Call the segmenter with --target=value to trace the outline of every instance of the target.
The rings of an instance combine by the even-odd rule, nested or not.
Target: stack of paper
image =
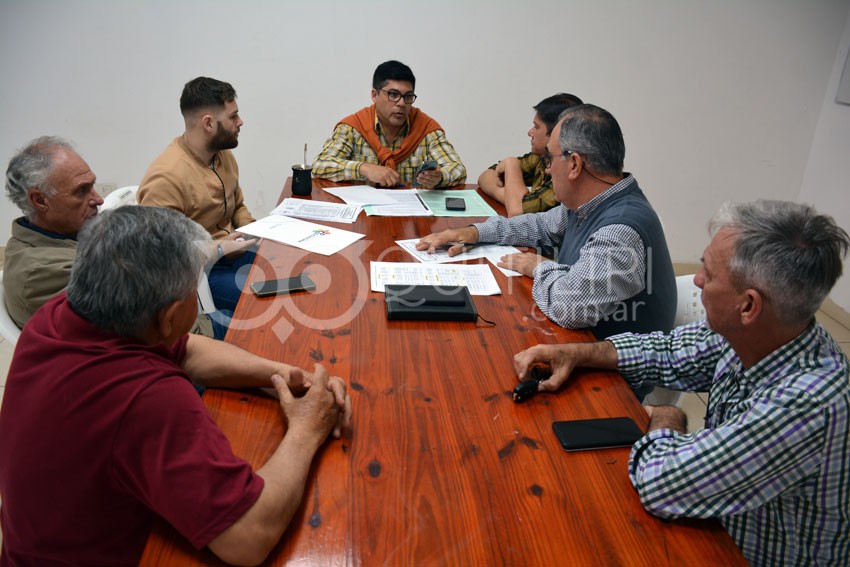
[[[348,187],[331,187],[324,190],[343,200],[346,204],[361,206],[366,210],[367,215],[390,216],[433,216],[432,212],[425,204],[419,195],[416,189],[378,189],[367,186],[352,186]]]
[[[273,214],[333,222],[353,223],[363,208],[359,206],[301,199],[288,198],[270,212]]]

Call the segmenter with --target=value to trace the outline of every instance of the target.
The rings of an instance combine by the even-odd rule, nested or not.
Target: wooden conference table
[[[370,292],[369,261],[415,261],[393,242],[471,223],[471,218],[429,217],[367,217],[362,213],[355,223],[335,225],[367,236],[333,256],[323,256],[268,241],[262,243],[248,282],[307,273],[317,284],[317,291],[259,300],[247,291],[242,295],[227,341],[262,355],[309,368],[318,361],[348,383],[354,410],[352,438],[327,442],[314,461],[301,506],[281,542],[266,561],[267,565],[747,565],[726,531],[715,521],[662,521],[644,511],[627,475],[628,448],[564,453],[551,430],[552,421],[630,415],[645,430],[648,417],[620,376],[614,372],[580,371],[557,395],[539,395],[520,405],[509,396],[516,382],[512,354],[533,345],[590,339],[590,333],[563,330],[542,315],[531,300],[531,279],[495,274],[503,294],[473,297],[480,315],[496,323],[386,321],[383,294]],[[278,401],[250,392],[208,390],[202,399],[236,451],[256,468],[266,461],[285,434]],[[142,565],[221,565],[208,550],[197,551],[181,536],[163,522],[149,539]],[[319,187],[329,185],[315,180],[312,200],[336,200]],[[280,198],[290,196],[291,179],[287,181]]]

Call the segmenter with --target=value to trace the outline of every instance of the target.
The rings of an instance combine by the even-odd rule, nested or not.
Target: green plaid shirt
[[[666,428],[652,431],[632,446],[629,474],[645,508],[659,517],[719,517],[751,565],[777,566],[820,565],[847,565],[850,560],[850,380],[848,361],[830,335],[817,323],[746,371],[726,340],[709,329],[703,321],[675,329],[670,335],[619,335],[610,339],[618,350],[619,370],[633,386],[646,382],[687,391],[710,390],[705,429],[691,434],[680,434]]]
[[[366,177],[360,173],[360,165],[365,162],[375,164],[380,163],[376,153],[357,129],[345,124],[338,124],[331,137],[327,140],[312,166],[313,176],[334,181],[367,181]],[[443,179],[437,186],[448,187],[466,183],[466,169],[459,156],[447,138],[443,130],[436,130],[426,135],[411,155],[396,167],[403,183],[412,184],[419,167],[425,161],[436,160],[441,170]],[[409,129],[409,124],[405,124],[392,144],[388,143],[376,118],[375,128],[383,147],[394,149],[398,148]]]
[[[523,213],[545,212],[559,204],[554,195],[551,177],[546,173],[540,156],[531,152],[517,158],[520,163],[524,184],[531,189],[528,194],[522,197]],[[489,168],[495,170],[498,164],[494,164]]]

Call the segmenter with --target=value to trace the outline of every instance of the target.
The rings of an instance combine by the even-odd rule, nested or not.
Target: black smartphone
[[[301,275],[289,278],[256,282],[252,283],[250,287],[257,297],[266,297],[300,291],[314,290],[317,286],[305,273]]]
[[[463,198],[455,197],[447,197],[445,200],[445,205],[447,210],[462,211],[466,210],[465,204],[465,200]]]
[[[607,418],[553,422],[553,428],[554,432],[564,450],[573,451],[621,447],[629,447],[644,435],[633,419],[626,417],[617,418]]]
[[[424,171],[428,171],[437,169],[438,163],[434,160],[429,160],[422,163],[417,171],[416,176],[420,173]]]

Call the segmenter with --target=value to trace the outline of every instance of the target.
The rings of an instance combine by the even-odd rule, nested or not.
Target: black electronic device
[[[644,434],[633,420],[627,417],[619,417],[615,418],[606,418],[553,422],[553,428],[554,432],[563,448],[567,451],[572,451],[624,447],[629,447],[641,438]]]
[[[252,283],[250,287],[254,294],[258,297],[267,297],[276,295],[316,289],[316,285],[305,273],[301,275],[289,278],[256,282]]]
[[[533,366],[529,373],[530,377],[517,385],[513,391],[512,398],[515,403],[520,403],[529,399],[538,393],[538,383],[551,377],[551,369],[547,367],[537,366]]]
[[[462,211],[466,210],[465,201],[463,198],[455,197],[446,197],[445,201],[445,205],[447,210],[456,211]]]
[[[391,320],[434,320],[475,321],[478,315],[467,286],[391,285],[385,285],[387,318]]]
[[[512,400],[516,403],[520,403],[529,399],[538,393],[538,387],[539,381],[531,379],[519,383],[514,389],[512,395]]]
[[[437,162],[434,160],[429,160],[422,163],[419,167],[417,171],[416,176],[418,176],[420,172],[427,171],[436,170],[438,166]]]

